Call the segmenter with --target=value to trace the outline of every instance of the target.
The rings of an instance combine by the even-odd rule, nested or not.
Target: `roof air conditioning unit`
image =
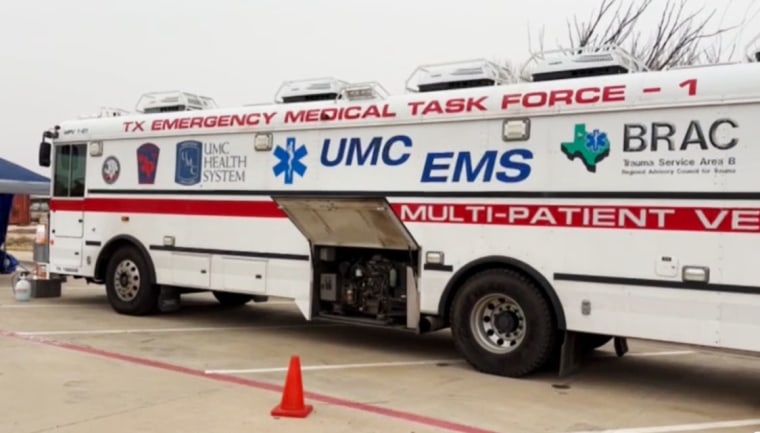
[[[208,97],[181,91],[162,91],[160,92],[152,92],[142,95],[137,104],[136,111],[140,113],[157,113],[187,111],[202,110],[216,107],[214,100]]]
[[[646,67],[624,51],[615,46],[603,46],[599,48],[584,47],[583,50],[591,50],[591,52],[580,52],[580,50],[559,50],[548,52],[556,55],[546,58],[544,54],[534,55],[531,59],[535,64],[530,73],[530,79],[535,82],[609,75],[646,71]]]
[[[279,103],[289,103],[313,101],[334,100],[339,99],[343,89],[348,85],[345,81],[336,79],[331,77],[322,78],[288,81],[284,82],[276,93],[275,101]]]
[[[407,81],[407,90],[414,92],[426,92],[476,87],[494,86],[509,83],[515,81],[513,76],[505,69],[488,60],[479,59],[474,60],[419,66]],[[409,85],[415,77],[418,77],[416,81],[416,87]]]

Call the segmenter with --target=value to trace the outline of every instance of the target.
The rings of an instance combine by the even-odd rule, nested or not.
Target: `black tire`
[[[521,377],[541,370],[550,361],[555,348],[558,336],[557,329],[551,307],[539,288],[521,273],[505,269],[492,269],[477,274],[467,280],[461,287],[457,293],[451,309],[452,333],[457,349],[475,369],[485,373],[509,377]],[[508,352],[506,342],[499,348],[496,340],[490,347],[486,339],[499,337],[488,337],[484,329],[490,326],[496,336],[495,326],[489,323],[497,323],[501,325],[518,325],[510,335],[519,340]],[[500,316],[491,316],[490,320],[479,314],[481,301],[483,301],[483,311],[492,311],[496,301],[513,301],[512,307],[501,303],[500,308],[513,308]],[[492,294],[495,298],[493,302],[484,302]],[[501,353],[495,350],[502,349]]]
[[[214,296],[220,304],[227,306],[241,306],[247,303],[253,299],[253,296],[251,295],[236,293],[217,291],[213,291]]]
[[[115,311],[121,314],[139,316],[157,313],[158,305],[159,289],[152,280],[146,258],[134,246],[125,246],[118,248],[109,260],[105,278],[106,292],[110,304]]]

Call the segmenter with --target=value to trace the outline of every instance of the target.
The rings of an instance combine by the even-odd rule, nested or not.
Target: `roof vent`
[[[513,82],[515,77],[506,69],[499,66],[492,62],[481,59],[463,61],[428,65],[420,66],[415,70],[407,81],[406,89],[413,92],[426,92],[476,87],[493,86]],[[419,77],[415,88],[409,85],[415,77]]]
[[[534,82],[621,74],[646,71],[647,67],[625,51],[614,45],[608,45],[599,47],[585,47],[581,49],[556,50],[534,55],[530,58],[523,69],[523,77]],[[531,70],[527,78],[525,72],[531,62],[535,62],[535,66]],[[552,55],[547,59],[546,54]]]
[[[279,103],[289,103],[313,101],[334,100],[338,99],[347,84],[345,81],[340,80],[330,77],[320,78],[290,81],[284,82],[276,93],[275,101]]]
[[[142,95],[137,104],[136,111],[140,113],[156,113],[201,110],[217,107],[214,100],[208,97],[181,91],[164,91],[160,92],[151,92]]]

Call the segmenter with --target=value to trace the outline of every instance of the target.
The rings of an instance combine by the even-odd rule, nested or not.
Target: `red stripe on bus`
[[[410,204],[394,204],[395,212],[406,222],[544,227],[639,230],[760,233],[760,208],[721,208],[697,207],[573,205],[516,204],[458,203],[453,204],[437,203],[426,203]]]
[[[659,206],[642,206],[511,204],[467,203],[393,203],[392,208],[402,221],[409,223],[430,223],[572,228],[714,232],[733,232],[760,233],[760,208],[679,207]],[[76,211],[118,213],[273,218],[287,217],[274,201],[264,200],[239,200],[112,198],[88,198],[83,200],[51,200],[50,208],[54,211]]]
[[[246,217],[282,218],[286,216],[273,201],[212,200],[164,199],[106,198],[87,198],[83,200],[50,200],[50,207],[51,211],[75,211],[119,213],[160,214],[167,215],[221,216]]]

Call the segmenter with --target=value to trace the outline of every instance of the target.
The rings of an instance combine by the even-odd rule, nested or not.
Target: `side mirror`
[[[51,143],[43,140],[40,144],[39,148],[38,159],[38,164],[42,167],[50,167],[51,161],[51,147],[52,149]]]

